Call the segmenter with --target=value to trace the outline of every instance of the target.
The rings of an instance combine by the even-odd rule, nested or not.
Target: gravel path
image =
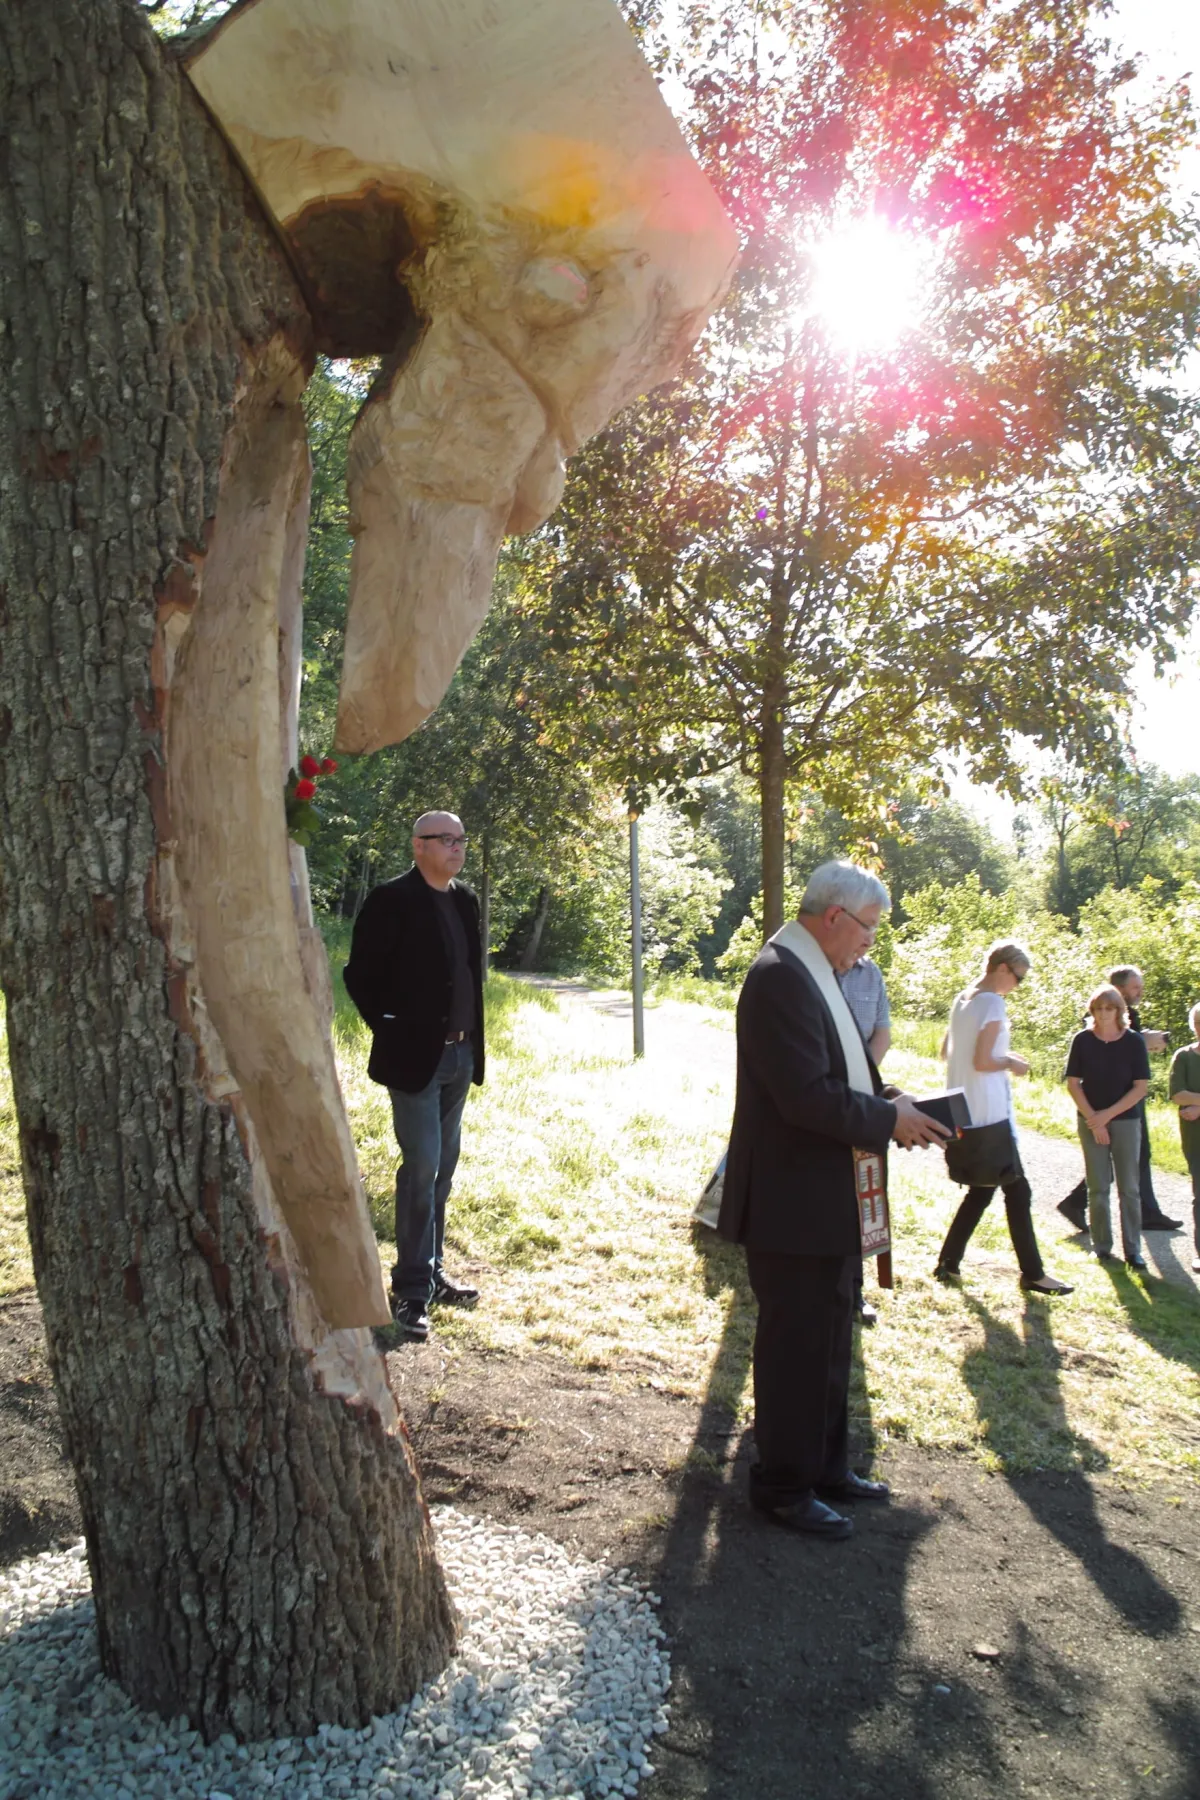
[[[646,1060],[700,1065],[708,1078],[719,1080],[732,1108],[735,1058],[734,1012],[667,999],[647,1006],[645,1018]],[[1056,1211],[1057,1204],[1082,1176],[1082,1158],[1077,1144],[1023,1129],[1020,1135],[1022,1159],[1034,1193],[1039,1235],[1045,1244],[1073,1235],[1069,1223]],[[1156,1170],[1155,1183],[1160,1205],[1169,1216],[1182,1219],[1183,1229],[1174,1233],[1148,1233],[1143,1240],[1144,1253],[1153,1270],[1168,1282],[1200,1292],[1200,1285],[1190,1266],[1196,1243],[1190,1182],[1184,1177]],[[583,1007],[606,1022],[614,1056],[632,1055],[632,1005],[627,991],[593,989],[582,981],[543,977],[524,977],[557,994],[564,1004]]]
[[[139,1711],[99,1670],[89,1575],[82,1539],[66,1553],[49,1552],[0,1572],[0,1800],[247,1800],[273,1791],[291,1800],[573,1800],[633,1795],[652,1766],[646,1750],[667,1725],[665,1698],[671,1672],[650,1597],[629,1576],[570,1553],[545,1536],[436,1507],[438,1554],[460,1617],[461,1645],[453,1662],[404,1709],[356,1731],[323,1724],[313,1736],[240,1746],[230,1735],[206,1746],[184,1720],[169,1722]]]

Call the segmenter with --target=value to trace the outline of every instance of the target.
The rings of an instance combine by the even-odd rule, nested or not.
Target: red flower
[[[301,760],[299,767],[301,775],[309,778],[316,777],[321,771],[321,766],[313,755],[305,755]]]
[[[320,762],[320,774],[327,775],[336,772],[338,768],[337,760],[327,757]]]
[[[295,798],[300,801],[310,801],[316,794],[316,783],[310,779],[304,778],[297,781],[294,791]],[[313,761],[310,757],[305,761]]]

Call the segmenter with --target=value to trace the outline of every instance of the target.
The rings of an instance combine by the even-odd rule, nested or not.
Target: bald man
[[[462,1114],[469,1085],[483,1083],[484,1061],[480,908],[472,891],[456,879],[465,861],[466,839],[461,820],[449,811],[423,813],[412,828],[414,865],[406,874],[373,888],[357,917],[344,978],[349,994],[374,1035],[368,1074],[389,1090],[401,1163],[396,1175],[395,1222],[397,1257],[391,1280],[394,1319],[405,1337],[418,1342],[428,1338],[430,1305],[472,1305],[479,1291],[450,1279],[442,1266],[446,1205],[459,1155]]]

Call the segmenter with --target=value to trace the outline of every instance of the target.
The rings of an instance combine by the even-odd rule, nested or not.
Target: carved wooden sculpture
[[[533,523],[554,501],[561,457],[629,395],[667,372],[722,289],[733,243],[607,0],[252,0],[183,50],[194,90],[129,0],[5,0],[0,14],[0,949],[34,1259],[69,1449],[80,1486],[104,1666],[147,1706],[256,1736],[391,1710],[449,1654],[454,1629],[402,1425],[369,1329],[388,1309],[329,1040],[327,972],[281,800],[295,735],[308,461],[300,399],[316,347],[389,354],[388,366],[355,431],[352,482],[359,533],[341,734],[356,749],[403,735],[434,705],[479,618],[501,532]]]
[[[249,0],[183,53],[188,72],[288,239],[310,294],[320,343],[333,354],[387,353],[388,361],[352,431],[347,470],[355,541],[336,747],[364,752],[407,736],[437,704],[486,610],[501,536],[538,525],[559,501],[566,456],[624,404],[675,369],[726,286],[736,253],[732,231],[611,0]],[[348,1326],[387,1316],[356,1173],[323,1028],[299,982],[278,873],[254,890],[262,859],[245,858],[246,825],[216,802],[200,836],[181,839],[178,859],[207,1003],[255,1123],[268,1167],[326,1320]],[[265,702],[270,685],[268,576],[257,627],[244,593],[229,597],[210,637],[214,648],[258,631],[259,659],[245,646]],[[263,705],[239,687],[243,742],[230,752],[246,770]],[[284,535],[298,473],[283,458],[270,510]],[[269,813],[277,773],[264,746],[257,798]],[[187,735],[206,741],[204,703],[188,713]],[[250,449],[246,467],[259,484],[272,456]],[[189,791],[199,771],[181,759],[178,777]],[[181,666],[194,687],[195,649]]]

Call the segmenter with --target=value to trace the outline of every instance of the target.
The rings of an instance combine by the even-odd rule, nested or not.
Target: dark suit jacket
[[[851,1147],[885,1151],[895,1122],[896,1107],[881,1098],[858,1093],[848,1085],[845,1057],[833,1018],[805,966],[787,950],[768,944],[751,966],[737,1008],[737,1078],[735,1106],[718,1228],[722,1236],[760,1252],[828,1256],[857,1255],[861,1236]],[[876,1096],[882,1083],[872,1062]]]
[[[344,971],[346,989],[374,1035],[368,1073],[375,1082],[410,1093],[420,1092],[432,1080],[446,1041],[451,1000],[452,965],[429,885],[415,866],[407,873],[371,890],[354,924],[350,959]],[[472,1037],[475,1084],[481,1084],[485,1073],[480,918],[479,904],[471,890],[456,881],[449,886],[465,928],[477,1023]]]

